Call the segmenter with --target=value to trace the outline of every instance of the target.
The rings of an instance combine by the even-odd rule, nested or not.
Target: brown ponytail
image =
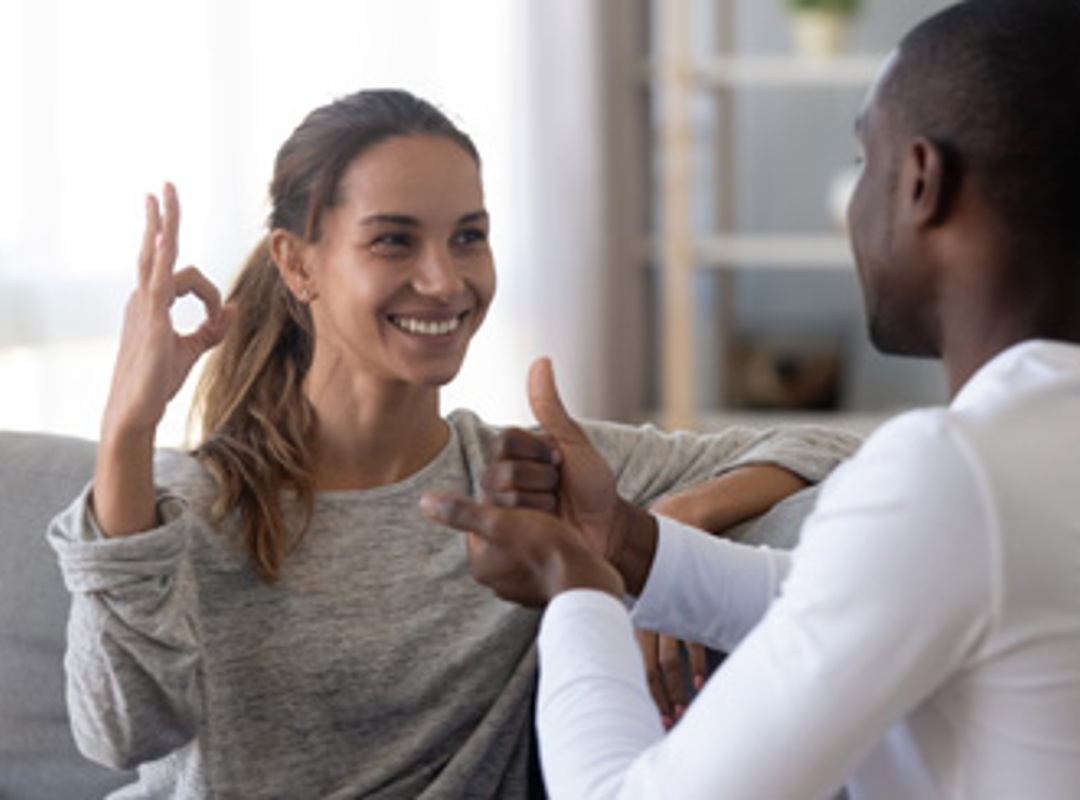
[[[285,486],[296,491],[302,507],[309,513],[313,503],[313,470],[307,445],[313,425],[313,412],[302,388],[313,350],[309,312],[287,290],[270,255],[267,236],[249,257],[228,296],[237,309],[237,319],[224,340],[211,355],[197,388],[196,405],[205,438],[197,452],[214,475],[220,489],[212,512],[219,520],[234,508],[239,508],[242,536],[258,573],[270,583],[276,580],[290,544],[277,493]]]

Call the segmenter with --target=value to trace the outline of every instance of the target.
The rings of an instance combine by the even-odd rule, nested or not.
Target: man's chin
[[[871,324],[869,331],[869,338],[875,350],[885,355],[902,357],[934,359],[939,357],[940,353],[938,347],[929,341],[917,339],[911,336],[898,335],[888,327]]]

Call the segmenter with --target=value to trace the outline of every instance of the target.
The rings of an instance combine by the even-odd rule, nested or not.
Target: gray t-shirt
[[[289,556],[279,585],[260,582],[240,545],[235,516],[215,525],[209,518],[215,485],[202,465],[189,455],[164,451],[155,465],[162,527],[133,537],[104,540],[93,521],[85,492],[54,523],[49,535],[73,598],[67,659],[68,699],[76,742],[88,757],[114,767],[139,767],[140,780],[113,797],[254,798],[520,798],[540,794],[532,763],[532,707],[536,670],[534,643],[538,613],[503,602],[470,578],[463,536],[433,524],[417,511],[420,496],[436,488],[478,497],[492,442],[499,432],[468,411],[449,415],[453,438],[431,463],[402,482],[369,490],[319,493],[309,530]],[[639,504],[747,463],[778,463],[816,483],[857,446],[855,438],[811,427],[759,432],[733,428],[716,435],[666,434],[652,428],[586,422],[586,431],[613,468],[621,495]],[[284,492],[285,511],[296,514]]]

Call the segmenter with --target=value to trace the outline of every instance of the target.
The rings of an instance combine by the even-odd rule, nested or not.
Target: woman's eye
[[[378,253],[397,254],[405,252],[412,245],[412,238],[407,234],[395,233],[381,234],[369,243],[369,248]]]
[[[487,240],[487,232],[482,229],[467,229],[457,232],[455,235],[453,241],[456,246],[465,247],[484,244]]]

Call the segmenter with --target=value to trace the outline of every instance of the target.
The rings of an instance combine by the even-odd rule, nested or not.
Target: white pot
[[[850,18],[846,15],[825,11],[804,10],[791,13],[796,50],[799,55],[813,59],[823,59],[835,56],[846,48],[850,26]]]
[[[859,178],[860,172],[859,167],[849,166],[842,169],[836,173],[829,183],[826,198],[826,205],[830,216],[837,229],[844,231],[847,227],[847,210]]]

